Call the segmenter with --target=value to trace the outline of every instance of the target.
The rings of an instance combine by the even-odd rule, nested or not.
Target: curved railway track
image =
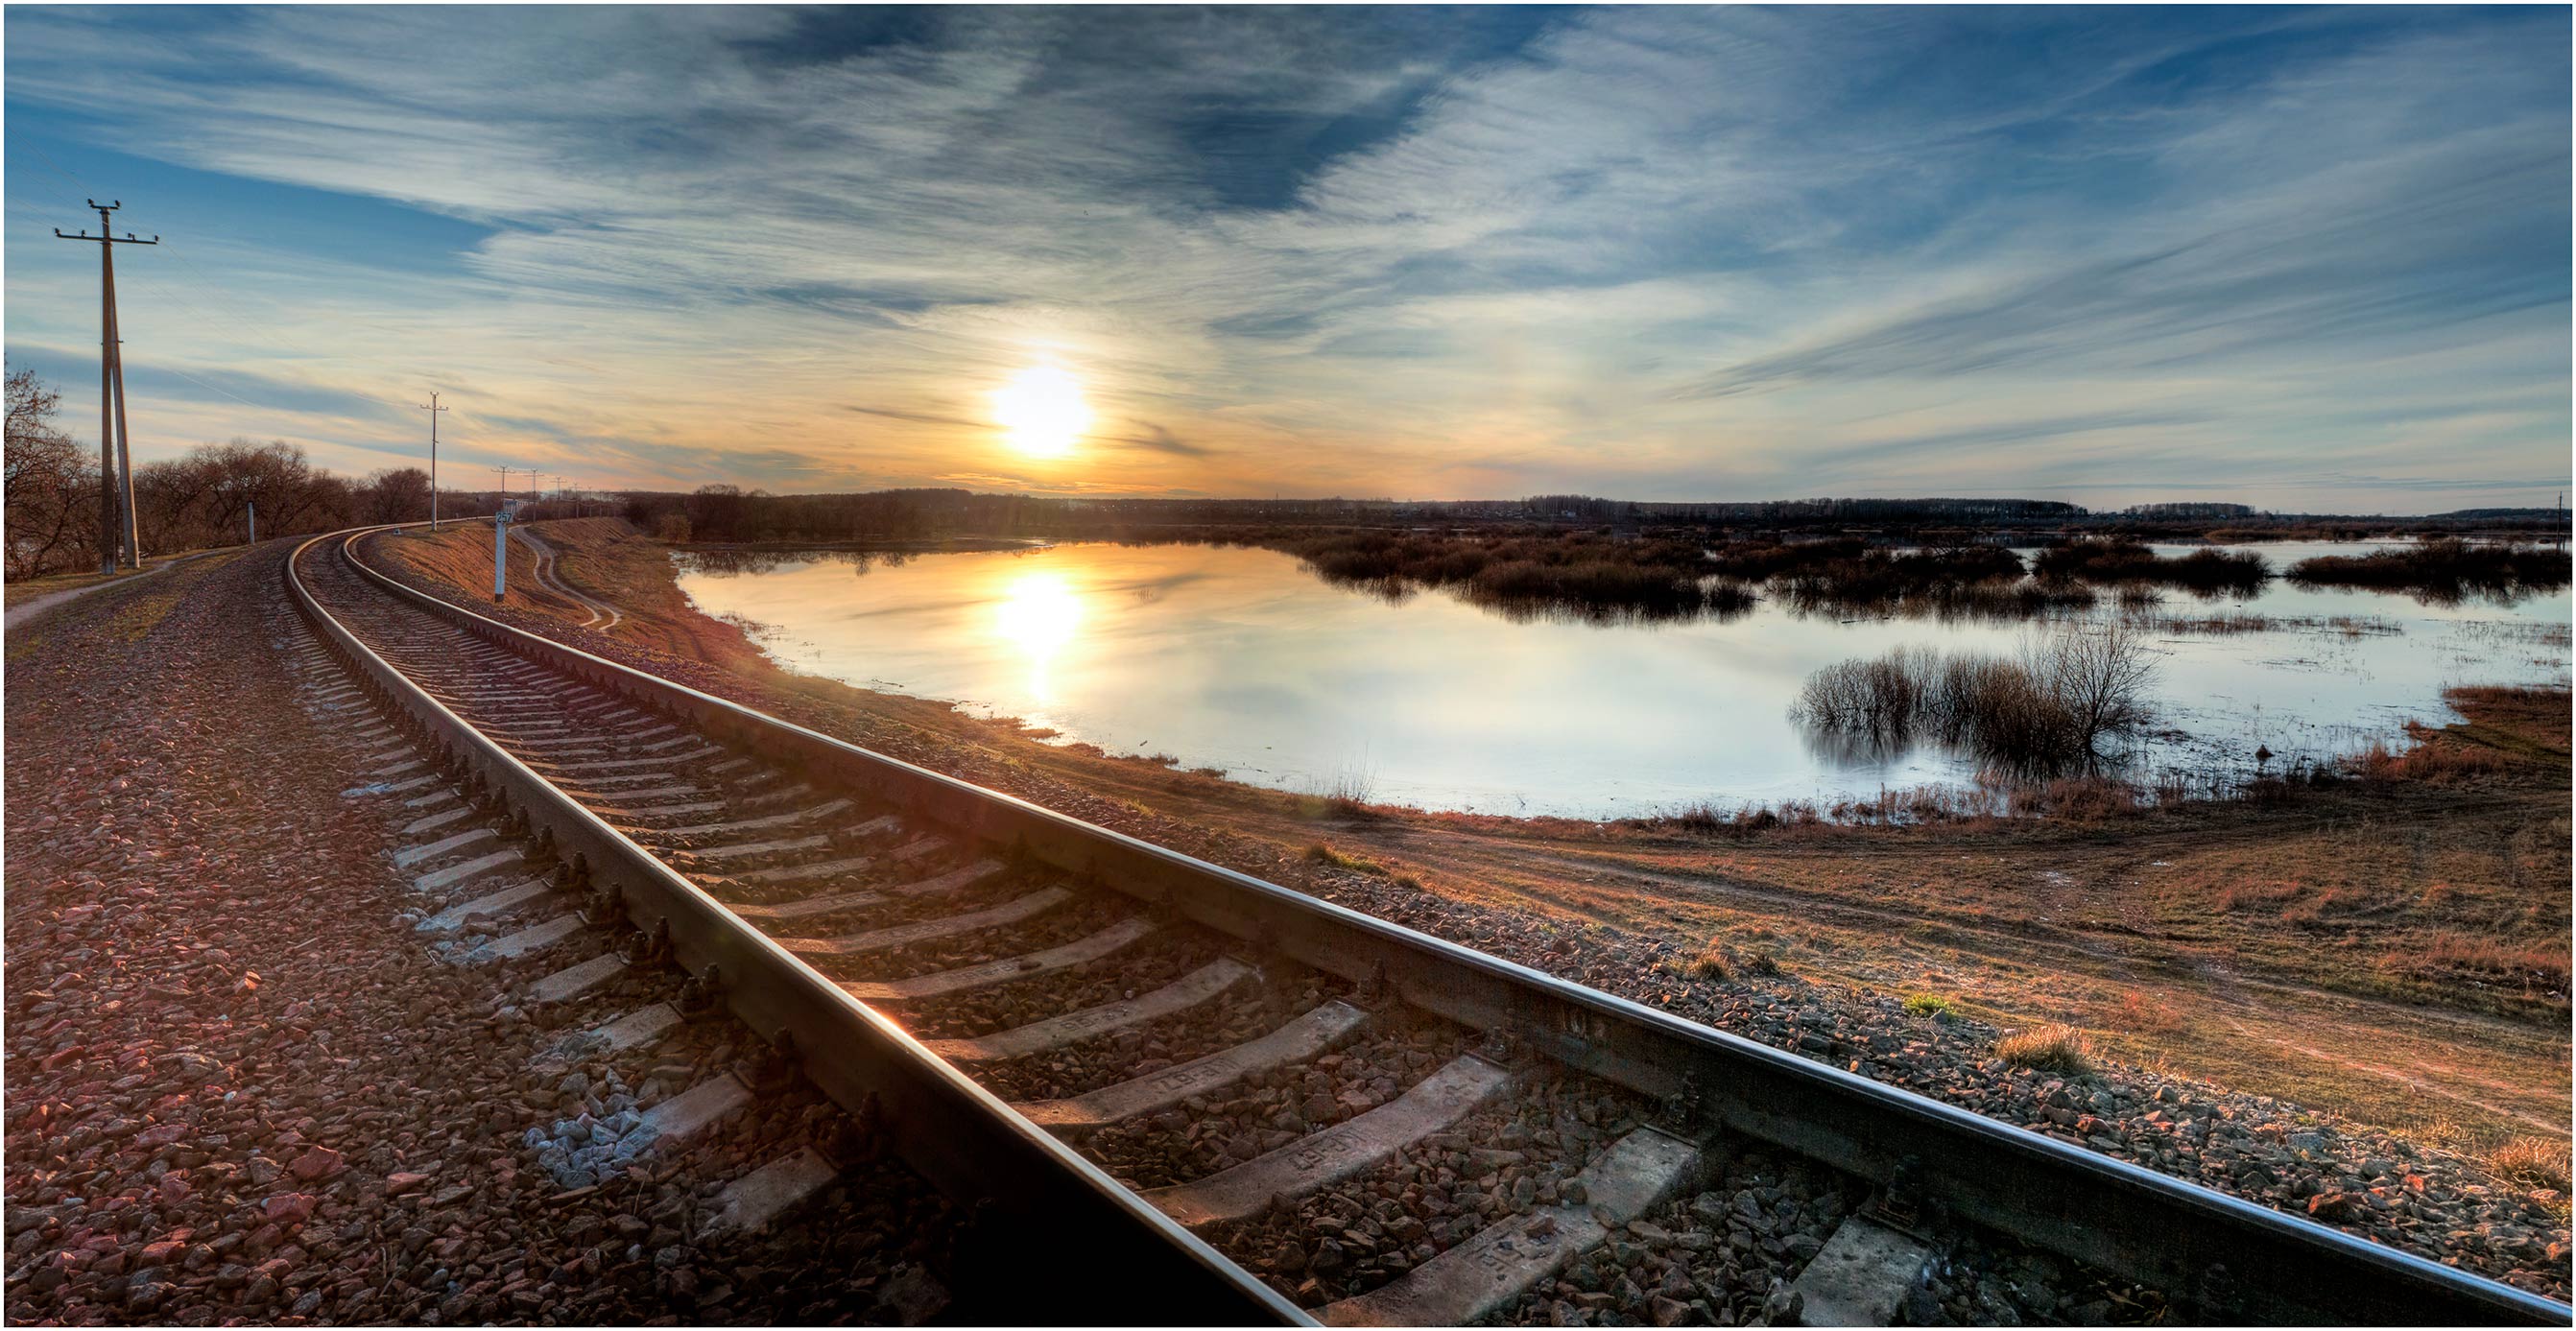
[[[888,758],[504,625],[411,589],[365,564],[370,527],[308,541],[286,565],[292,596],[332,652],[502,831],[431,809],[405,828],[423,910],[489,927],[490,948],[545,948],[598,921],[633,929],[626,949],[564,960],[533,989],[571,1001],[603,975],[667,960],[688,977],[673,1014],[591,1012],[568,1028],[604,1041],[648,1037],[684,1009],[723,1002],[858,1122],[974,1211],[991,1268],[964,1277],[1094,1295],[1048,1308],[1045,1320],[1430,1324],[1523,1319],[1603,1244],[1625,1251],[1682,1197],[1733,1197],[1746,1215],[1708,1213],[1710,1234],[1663,1266],[1668,1308],[1883,1321],[1950,1243],[1996,1233],[2157,1293],[2183,1314],[2226,1322],[2459,1324],[2569,1322],[2568,1307],[1651,1010]],[[1814,1171],[1829,1232],[1781,1241],[1759,1226],[1765,1202],[1788,1205],[1744,1163],[1785,1158]],[[1273,1221],[1321,1206],[1340,1239],[1308,1249]]]

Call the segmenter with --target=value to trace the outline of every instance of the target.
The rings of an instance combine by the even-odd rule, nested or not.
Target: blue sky
[[[1412,9],[18,8],[6,14],[6,352],[63,384],[68,426],[95,437],[96,249],[50,238],[85,222],[83,197],[123,198],[119,223],[169,243],[119,255],[135,446],[145,458],[236,435],[295,440],[352,473],[418,459],[427,391],[444,394],[443,479],[483,485],[502,462],[608,485],[846,488],[932,483],[1067,493],[1508,496],[1565,489],[1652,499],[2007,493],[2102,504],[2220,498],[2313,512],[2549,503],[2570,475],[2570,21],[2567,9]],[[1022,454],[993,426],[995,391],[1039,363],[1076,375],[1092,425],[1061,458]]]

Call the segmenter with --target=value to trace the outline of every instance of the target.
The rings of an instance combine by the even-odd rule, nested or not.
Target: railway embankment
[[[2002,1004],[1912,1000],[1901,971],[1815,965],[1842,929],[1891,936],[1955,971],[1983,964],[2045,996],[2059,983],[2048,968],[2112,976],[2128,992],[2191,994],[2194,976],[2153,955],[2122,955],[2122,935],[1976,913],[1906,912],[1907,903],[1823,893],[1802,898],[1719,876],[1674,852],[1549,829],[1497,829],[1385,811],[1321,817],[1269,792],[1210,791],[1205,779],[1038,744],[924,701],[863,693],[770,670],[733,626],[690,621],[659,549],[622,531],[561,535],[557,571],[625,611],[618,633],[603,635],[564,622],[539,601],[499,608],[510,621],[797,722],[1690,1018],[2390,1245],[2563,1297],[2569,1247],[2564,1179],[2514,1172],[2430,1134],[2370,1126],[2369,1120],[2119,1056],[2116,1028],[2081,1066],[2031,1068],[1997,1052]],[[2545,1094],[2530,1111],[2484,1070],[2420,1061],[2405,1044],[2357,1047],[2368,1031],[2451,1022],[2470,1039],[2489,1034],[2540,1063],[2522,1075],[2543,1084],[2563,1068],[2564,1030],[2516,1013],[2417,1006],[2247,966],[2231,977],[2235,1006],[2203,1010],[2227,1023],[2246,1060],[2366,1062],[2349,1074],[2403,1083],[2440,1113],[2439,1100],[2521,1124],[2545,1143],[2552,1127]],[[418,546],[393,546],[419,585],[483,612],[492,608],[457,585],[465,554],[409,559]],[[1688,924],[1712,897],[1757,905],[1713,943]],[[1340,1213],[1326,1207],[1294,1246],[1310,1262]],[[2027,845],[1993,840],[1966,846],[1984,860]],[[1856,857],[1885,871],[1890,847],[1861,845]],[[1809,922],[1805,940],[1775,922],[1794,913]],[[1293,1267],[1298,1258],[1283,1241],[1274,1260]],[[1853,983],[1853,974],[1897,979],[1900,984]],[[1794,846],[1813,865],[1832,851]],[[1486,873],[1509,891],[1475,890]],[[1955,842],[1934,853],[1967,860]]]

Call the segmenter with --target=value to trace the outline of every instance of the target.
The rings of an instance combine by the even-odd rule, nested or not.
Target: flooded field
[[[1790,715],[1802,683],[1816,669],[1906,644],[2010,654],[2041,627],[2031,623],[1808,615],[1769,597],[1739,616],[1657,624],[1507,617],[1436,591],[1394,599],[1328,584],[1278,552],[1224,546],[1070,544],[1023,551],[887,556],[793,555],[748,571],[682,555],[682,588],[705,612],[749,622],[783,664],[853,684],[956,702],[977,715],[1010,716],[1116,753],[1161,755],[1262,785],[1442,809],[1602,817],[1801,800],[1827,805],[1892,789],[1974,781],[1973,764],[1938,748],[1862,753],[1817,737]],[[2377,592],[2301,588],[2276,580],[2256,595],[2203,600],[2175,591],[2137,615],[2153,635],[2155,730],[2134,754],[2137,775],[2243,776],[2263,750],[2270,771],[2402,737],[2404,721],[2448,719],[2447,686],[2568,682],[2568,593],[2443,605]],[[2367,551],[2369,544],[2255,546],[2276,570],[2312,554]]]

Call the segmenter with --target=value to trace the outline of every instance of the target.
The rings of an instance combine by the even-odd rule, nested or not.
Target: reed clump
[[[2571,560],[2568,550],[2538,545],[2475,543],[2442,537],[2406,547],[2353,556],[2318,556],[2298,562],[2289,572],[2290,580],[2304,585],[2356,587],[2390,591],[2409,591],[2439,599],[2461,599],[2471,594],[2510,595],[2565,587],[2570,582]]]
[[[1400,597],[1416,587],[1449,587],[1472,601],[1520,617],[1566,614],[1589,618],[1677,619],[1742,613],[1757,602],[1749,586],[1714,576],[1699,542],[1676,540],[1624,540],[1594,535],[1479,537],[1415,533],[1357,532],[1260,542],[1293,554],[1325,580]]]
[[[2065,541],[2040,552],[2033,561],[2033,572],[2043,580],[2106,583],[2139,583],[2173,587],[2206,594],[2258,592],[2272,575],[2259,553],[2204,548],[2183,556],[2163,557],[2143,542],[2122,538],[2083,538]]]
[[[1821,732],[1891,750],[1927,741],[1959,749],[2017,777],[2045,777],[2088,765],[2108,746],[2141,730],[2149,717],[2146,698],[2156,672],[2153,657],[2137,627],[2116,619],[2097,625],[2069,626],[2030,641],[2016,658],[1972,653],[1947,654],[1925,647],[1899,647],[1880,657],[1840,662],[1808,677],[1794,718]]]

